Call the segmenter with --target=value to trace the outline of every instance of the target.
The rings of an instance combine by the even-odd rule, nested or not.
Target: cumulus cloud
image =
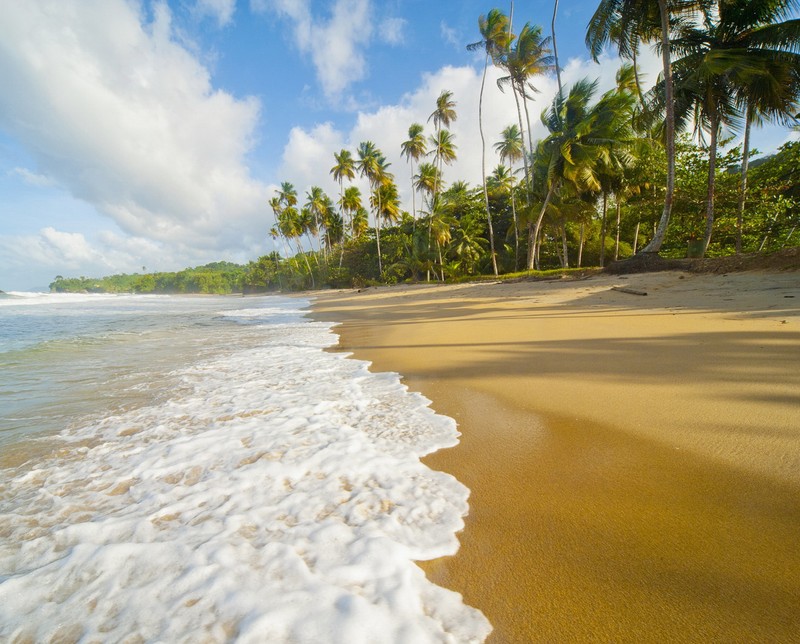
[[[29,0],[4,11],[0,27],[0,74],[8,91],[0,92],[0,125],[29,151],[41,173],[116,222],[129,235],[170,245],[193,247],[210,251],[240,246],[262,234],[266,187],[251,177],[244,158],[250,149],[260,107],[255,98],[240,100],[211,86],[208,71],[172,38],[171,17],[166,4],[155,4],[150,21],[133,3],[123,0]],[[223,9],[233,2],[205,2],[208,6]]]
[[[370,0],[335,0],[327,16],[322,17],[313,13],[309,0],[252,0],[251,5],[254,11],[261,12],[271,10],[292,22],[293,41],[299,51],[310,57],[315,68],[318,81],[328,99],[338,100],[344,89],[354,82],[365,77],[367,69],[363,49],[373,36],[374,27]]]

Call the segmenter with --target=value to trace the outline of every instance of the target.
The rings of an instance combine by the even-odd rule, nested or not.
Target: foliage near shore
[[[64,293],[86,292],[91,293],[145,293],[168,294],[225,294],[242,291],[245,281],[246,267],[228,262],[215,262],[206,265],[175,272],[165,272],[138,274],[120,274],[98,278],[83,277],[71,278],[57,276],[49,286],[51,292]]]

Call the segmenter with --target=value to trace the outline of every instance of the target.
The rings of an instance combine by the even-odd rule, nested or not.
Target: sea
[[[0,295],[0,642],[150,642],[369,643],[482,642],[492,628],[481,612],[464,604],[460,595],[430,582],[415,563],[455,553],[467,508],[468,489],[448,474],[432,470],[419,461],[423,455],[458,443],[456,422],[433,411],[425,397],[407,390],[396,373],[370,373],[367,363],[330,350],[338,341],[333,325],[308,319],[308,299],[278,296],[217,297],[14,293]]]

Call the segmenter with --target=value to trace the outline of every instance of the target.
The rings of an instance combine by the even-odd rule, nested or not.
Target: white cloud
[[[389,18],[382,21],[380,28],[380,36],[382,41],[391,45],[397,45],[402,44],[405,40],[405,30],[407,26],[407,20],[400,18]]]
[[[0,125],[29,151],[42,174],[58,182],[74,196],[89,203],[131,235],[170,245],[216,251],[248,244],[263,235],[266,187],[251,177],[245,161],[261,109],[255,98],[241,100],[211,87],[208,71],[172,38],[169,9],[163,4],[155,4],[153,21],[147,23],[135,4],[122,0],[61,0],[56,3],[34,0],[18,3],[4,0],[3,19],[0,23],[0,74],[8,91],[0,92]]]
[[[219,27],[223,27],[229,24],[232,20],[235,9],[236,0],[197,0],[195,10],[201,15],[206,15],[216,19]]]
[[[252,0],[251,5],[254,11],[271,10],[289,19],[293,24],[294,43],[301,52],[310,57],[315,68],[318,80],[326,97],[331,100],[338,100],[343,91],[350,85],[366,76],[367,66],[362,50],[373,36],[373,20],[370,0],[335,0],[327,18],[313,15],[309,0]]]

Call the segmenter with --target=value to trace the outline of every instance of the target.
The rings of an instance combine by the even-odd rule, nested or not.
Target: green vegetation
[[[448,128],[457,118],[457,102],[451,91],[443,90],[428,120],[431,130],[426,138],[424,125],[413,123],[400,151],[412,167],[411,212],[403,210],[385,155],[370,140],[360,143],[355,153],[341,149],[331,172],[340,186],[336,203],[315,186],[300,208],[295,187],[285,182],[271,203],[277,222],[271,237],[282,242],[283,254],[260,259],[250,273],[262,288],[342,287],[421,280],[453,281],[485,275],[516,275],[519,270],[598,266],[642,252],[657,252],[666,257],[719,256],[743,252],[772,251],[800,241],[800,143],[786,143],[776,155],[750,163],[749,124],[767,120],[792,126],[800,109],[800,20],[788,19],[797,4],[792,0],[601,0],[587,30],[587,45],[595,60],[609,43],[631,62],[618,71],[616,88],[598,97],[596,82],[586,79],[562,88],[540,117],[548,132],[542,141],[531,140],[529,101],[537,76],[558,71],[554,43],[537,24],[525,23],[515,34],[511,19],[497,8],[477,20],[481,39],[467,48],[484,52],[484,76],[490,62],[501,70],[500,90],[510,90],[519,118],[490,141],[503,163],[488,174],[483,162],[484,181],[475,187],[445,175],[446,166],[456,160],[458,144]],[[665,71],[650,92],[642,93],[636,62],[642,44],[659,44]],[[744,146],[727,150],[721,134],[744,129]],[[487,140],[482,117],[485,82],[480,84],[479,129],[485,155]],[[368,196],[348,184],[358,174],[369,181]]]
[[[248,267],[228,262],[216,262],[194,268],[190,268],[177,272],[165,272],[142,274],[122,274],[109,276],[97,279],[88,277],[66,278],[58,275],[49,286],[51,292],[130,293],[141,293],[174,294],[178,293],[193,294],[225,294],[242,291],[246,283]]]

